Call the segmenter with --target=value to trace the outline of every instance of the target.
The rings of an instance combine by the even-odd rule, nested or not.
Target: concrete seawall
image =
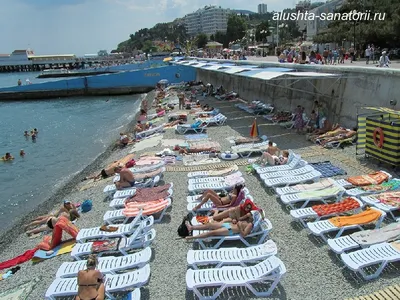
[[[222,85],[228,91],[233,90],[239,93],[240,98],[249,101],[258,100],[273,104],[277,110],[294,110],[297,105],[303,105],[308,113],[311,109],[314,101],[317,100],[325,106],[331,121],[350,127],[356,125],[357,115],[362,107],[387,107],[399,109],[400,102],[394,107],[389,104],[390,100],[397,100],[400,90],[400,70],[386,69],[371,67],[354,67],[286,64],[274,63],[265,63],[246,61],[223,61],[223,63],[234,63],[238,65],[257,65],[265,68],[276,67],[293,69],[305,72],[320,72],[338,74],[337,78],[322,78],[315,79],[281,78],[273,80],[265,80],[253,78],[238,74],[230,74],[214,70],[209,70],[197,67],[197,80],[212,84],[216,87]],[[221,63],[221,60],[206,60]]]
[[[115,95],[122,94],[143,93],[152,90],[161,79],[166,79],[170,83],[178,83],[184,81],[193,81],[196,77],[196,72],[194,68],[183,66],[164,66],[158,67],[110,74],[73,78],[28,85],[0,88],[0,101],[14,100],[45,99],[63,97],[105,95]]]

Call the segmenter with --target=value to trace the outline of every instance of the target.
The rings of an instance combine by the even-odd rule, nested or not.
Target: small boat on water
[[[118,73],[114,71],[109,71],[103,70],[99,71],[93,70],[73,71],[63,68],[59,69],[47,69],[43,70],[41,74],[36,77],[39,78],[49,78],[70,77],[75,77],[84,76],[97,75],[115,73]]]

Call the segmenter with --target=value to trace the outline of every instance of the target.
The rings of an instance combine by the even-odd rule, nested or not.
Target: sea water
[[[114,97],[81,97],[24,101],[0,102],[0,157],[9,152],[16,158],[10,162],[0,162],[0,233],[11,226],[14,218],[25,214],[47,199],[55,190],[63,185],[69,179],[87,166],[113,142],[118,140],[119,133],[126,124],[133,120],[140,107],[140,99],[145,95],[131,95]],[[29,131],[36,127],[39,132],[35,142],[29,137],[24,137],[24,130]],[[19,156],[20,149],[24,149],[26,154],[23,158]],[[0,86],[3,80],[7,76],[0,76]]]

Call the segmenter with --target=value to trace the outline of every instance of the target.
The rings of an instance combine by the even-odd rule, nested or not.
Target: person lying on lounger
[[[75,300],[105,300],[105,295],[104,276],[100,271],[96,269],[98,264],[98,260],[96,254],[90,254],[87,260],[86,266],[86,270],[79,270],[77,278],[78,292]]]
[[[251,215],[251,211],[255,210],[259,210],[259,209],[250,199],[246,199],[245,201],[238,206],[220,212],[217,209],[213,210],[213,216],[209,218],[208,222],[229,222],[236,223],[243,220],[247,219]]]
[[[199,204],[193,208],[193,212],[195,212],[205,203],[209,201],[212,201],[214,205],[220,208],[223,207],[228,207],[234,204],[239,194],[243,187],[243,185],[239,184],[240,185],[236,185],[232,192],[229,193],[225,196],[221,196],[221,194],[217,194],[215,191],[211,190],[206,190],[203,194],[198,200],[200,200]]]
[[[314,142],[322,135],[340,128],[339,124],[332,125],[326,118],[324,118],[320,121],[323,125],[323,127],[318,129],[315,129],[313,132],[306,136],[307,139],[313,142]]]
[[[133,143],[135,142],[129,138],[127,134],[123,133],[120,133],[120,137],[119,144],[123,147],[124,147]]]
[[[137,132],[141,132],[149,129],[151,125],[152,124],[148,123],[141,124],[139,120],[137,124],[135,127],[134,131]]]
[[[133,172],[129,169],[122,166],[118,166],[114,168],[114,172],[120,175],[120,180],[116,182],[115,183],[116,189],[119,190],[124,189],[122,188],[133,187],[135,184],[135,178]]]
[[[277,147],[272,145],[274,144],[272,143],[274,142],[270,141],[268,143],[268,148],[267,152],[271,155],[278,155],[281,150]]]
[[[188,236],[185,238],[186,240],[201,239],[210,237],[215,236],[232,236],[235,234],[240,234],[243,238],[250,234],[253,228],[253,223],[254,219],[252,213],[247,219],[239,221],[235,223],[231,222],[214,222],[198,225],[192,226],[187,220],[186,225],[190,234],[194,230],[209,230],[205,232],[195,236]]]
[[[186,124],[185,123],[183,120],[179,119],[178,120],[172,121],[168,123],[165,123],[163,126],[166,128],[168,128],[178,125]]]
[[[106,167],[99,172],[101,173],[95,173],[89,176],[85,177],[82,181],[88,180],[90,179],[94,179],[94,181],[101,179],[99,178],[105,179],[111,176],[115,175],[114,168],[120,165],[122,166],[133,159],[135,155],[130,154],[119,160],[117,160],[110,164]]]
[[[51,230],[53,230],[55,225],[58,221],[61,216],[64,216],[68,218],[71,222],[79,218],[81,216],[80,215],[76,208],[73,208],[68,211],[64,211],[56,216],[52,215],[42,216],[40,217],[47,217],[36,221],[36,220],[27,225],[26,228],[30,226],[43,224],[47,224],[45,225],[25,232],[28,236],[30,235],[39,233]]]
[[[256,162],[259,163],[260,165],[264,165],[267,164],[272,166],[275,165],[283,165],[287,163],[288,162],[289,152],[290,151],[284,150],[280,156],[272,155],[270,153],[266,152],[264,152],[260,159]]]
[[[347,130],[347,128],[344,132],[332,137],[328,138],[326,138],[320,141],[320,145],[322,145],[322,146],[328,143],[335,141],[342,141],[340,140],[348,139],[354,137],[357,133],[357,128],[353,128],[353,130]]]

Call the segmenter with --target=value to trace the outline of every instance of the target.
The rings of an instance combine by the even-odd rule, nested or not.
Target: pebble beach
[[[348,298],[365,295],[391,285],[400,283],[398,264],[388,267],[378,279],[367,282],[343,266],[339,257],[334,254],[323,241],[311,235],[298,223],[294,222],[287,208],[281,204],[274,193],[264,188],[258,176],[246,173],[246,166],[239,166],[239,170],[244,174],[246,185],[258,206],[263,208],[273,227],[270,237],[277,245],[279,258],[283,261],[287,269],[286,275],[268,299],[312,300],[317,299],[331,300]],[[153,225],[157,235],[152,245],[153,256],[150,264],[151,276],[148,284],[141,289],[141,299],[196,299],[193,293],[186,290],[185,276],[187,268],[186,255],[189,249],[193,249],[193,243],[188,243],[178,237],[177,229],[187,212],[187,172],[175,171],[166,171],[163,178],[164,183],[173,183],[174,192],[172,205],[160,223]],[[81,182],[82,178],[127,155],[132,148],[116,149],[113,144],[105,152],[47,201],[24,219],[26,223],[35,216],[46,213],[61,205],[64,198],[78,204],[89,198],[93,201],[93,208],[90,212],[83,214],[76,224],[80,228],[97,227],[102,225],[103,216],[106,211],[111,209],[103,191],[104,187],[112,182],[112,179],[100,180],[87,189],[88,182]],[[342,149],[324,149],[306,140],[304,135],[299,135],[292,131],[269,123],[261,117],[257,117],[260,135],[266,135],[282,149],[291,149],[309,162],[328,161],[346,171],[347,175],[336,178],[365,174],[373,170],[386,169],[362,158],[356,158],[355,145]],[[58,268],[64,261],[74,261],[68,253],[35,264],[29,261],[20,265],[22,269],[7,279],[0,281],[0,292],[6,291],[29,281],[38,280],[28,299],[36,300],[43,299],[47,289],[54,279]],[[234,107],[237,102],[223,102],[210,97],[200,101],[219,109],[228,119],[226,125],[207,128],[207,133],[209,138],[220,143],[223,151],[230,149],[229,137],[248,136],[254,117]],[[0,238],[0,261],[8,260],[36,246],[42,237],[30,238],[23,233],[23,224],[19,224]],[[246,289],[232,289],[223,293],[220,299],[257,299]],[[159,145],[134,153],[137,157],[145,153],[157,153],[166,147]],[[185,139],[175,133],[174,129],[167,129],[163,134],[163,139]],[[150,92],[145,99],[150,107],[154,97],[154,92]],[[194,116],[189,116],[188,123],[192,122]],[[133,122],[126,128],[132,128]]]

